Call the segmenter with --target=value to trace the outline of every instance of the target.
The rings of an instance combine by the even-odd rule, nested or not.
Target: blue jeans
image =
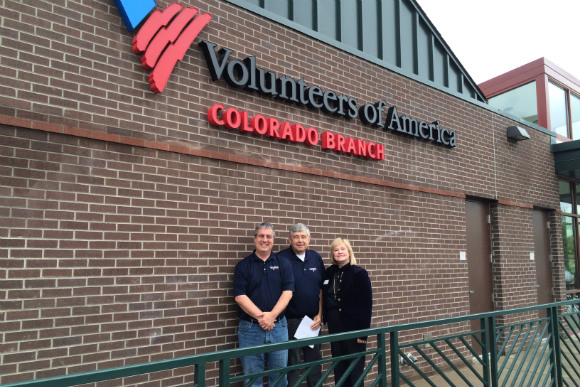
[[[286,318],[283,318],[280,322],[276,323],[274,329],[270,331],[263,330],[258,323],[254,323],[243,320],[239,322],[238,336],[240,348],[255,346],[271,343],[283,342],[288,340],[288,330]],[[283,350],[268,353],[245,356],[241,358],[241,362],[244,374],[249,374],[264,371],[266,361],[269,369],[283,368],[287,366],[288,358],[288,350]],[[272,384],[280,374],[276,373],[269,376],[269,385],[275,387],[286,387],[288,385],[286,376],[275,386]],[[258,378],[251,387],[263,387],[263,382],[262,378]]]

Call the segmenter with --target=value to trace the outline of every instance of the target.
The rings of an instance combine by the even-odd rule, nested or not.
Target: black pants
[[[288,350],[288,365],[295,365],[301,363],[301,357],[303,356],[305,362],[315,361],[321,359],[320,344],[316,344],[313,349],[308,346],[304,347],[294,348]],[[306,379],[308,387],[314,387],[321,377],[321,366],[317,365],[311,372]],[[287,318],[289,339],[294,340],[294,335],[302,319]],[[288,373],[288,385],[293,386],[299,378],[301,369],[297,369]]]
[[[359,359],[351,359],[342,361],[335,367],[334,372],[335,384],[340,380],[353,361],[358,361],[352,371],[348,376],[343,386],[348,387],[353,387],[358,379],[363,373],[365,366],[365,356]],[[333,358],[360,352],[366,351],[366,344],[357,342],[357,339],[351,339],[331,343],[331,353]],[[337,311],[329,310],[327,316],[329,333],[331,334],[345,332]],[[356,387],[362,387],[365,383],[361,383]]]

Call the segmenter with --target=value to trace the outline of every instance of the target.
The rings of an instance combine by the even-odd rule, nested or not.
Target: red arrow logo
[[[154,11],[133,39],[133,52],[138,53],[144,53],[141,59],[142,64],[145,69],[152,69],[148,79],[152,90],[156,93],[162,92],[166,85],[175,65],[184,58],[186,52],[202,29],[207,25],[212,18],[211,14],[201,14],[195,17],[198,13],[198,8],[188,7],[182,10],[182,5],[174,3],[163,11]]]

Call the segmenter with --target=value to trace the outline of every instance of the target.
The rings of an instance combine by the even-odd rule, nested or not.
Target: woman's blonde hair
[[[353,250],[350,243],[347,239],[341,238],[337,238],[331,243],[330,248],[330,260],[333,265],[336,265],[337,263],[334,258],[333,250],[338,246],[338,245],[343,244],[345,245],[349,253],[349,260],[351,264],[352,265],[356,265],[356,258],[355,258]]]

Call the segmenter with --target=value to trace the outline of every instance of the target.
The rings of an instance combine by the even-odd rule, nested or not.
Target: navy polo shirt
[[[281,296],[282,292],[287,290],[294,291],[294,278],[290,264],[285,259],[281,259],[273,252],[265,262],[257,256],[254,249],[253,253],[236,264],[234,274],[234,297],[241,295],[246,295],[262,312],[271,312]],[[251,319],[252,317],[247,314],[238,306],[238,317],[242,319]]]
[[[292,248],[290,247],[277,253],[278,257],[283,258],[291,264],[295,282],[295,288],[293,296],[286,310],[285,314],[287,318],[302,318],[306,315],[312,318],[318,314],[319,310],[319,296],[325,271],[324,263],[319,253],[313,250],[306,250],[306,254],[304,262],[298,258]]]

